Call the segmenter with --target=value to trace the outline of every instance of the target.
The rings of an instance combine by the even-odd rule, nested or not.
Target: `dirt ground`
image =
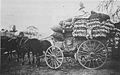
[[[92,70],[86,69],[80,65],[80,64],[76,62],[77,63],[68,63],[70,62],[63,63],[61,67],[56,70],[51,69],[44,63],[46,62],[41,62],[41,66],[39,67],[34,66],[36,65],[26,65],[28,64],[24,65],[19,65],[21,64],[15,61],[8,62],[7,65],[2,65],[1,73],[0,75],[120,75],[120,61],[112,60],[111,59],[107,61],[105,65],[101,68],[96,70]]]

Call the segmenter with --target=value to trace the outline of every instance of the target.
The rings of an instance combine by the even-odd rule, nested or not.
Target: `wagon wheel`
[[[50,46],[47,50],[45,54],[45,59],[46,63],[50,68],[55,69],[59,68],[62,64],[63,60],[63,53],[61,49],[55,46]]]
[[[97,69],[101,67],[105,64],[107,57],[107,49],[104,44],[99,41],[95,40],[88,40],[84,42],[79,46],[79,48],[77,52],[77,58],[80,64],[84,67],[88,69]]]

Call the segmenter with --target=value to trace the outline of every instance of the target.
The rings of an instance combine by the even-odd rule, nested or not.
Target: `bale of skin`
[[[100,22],[106,21],[111,18],[109,16],[109,15],[103,13],[99,13],[92,11],[91,12],[91,16],[90,14],[89,19],[93,19],[98,18]]]
[[[64,38],[63,34],[58,32],[54,32],[52,35],[55,39],[59,41],[63,41],[64,39]]]
[[[57,26],[53,26],[51,29],[55,32],[57,32],[62,33],[63,29],[60,25],[55,25]]]

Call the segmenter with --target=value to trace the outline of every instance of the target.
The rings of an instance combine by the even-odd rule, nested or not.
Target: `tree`
[[[30,37],[30,38],[34,36],[38,36],[38,28],[37,28],[34,26],[31,26],[27,27],[27,33]]]
[[[97,10],[100,11],[105,12],[110,16],[112,21],[116,23],[116,22],[120,22],[120,5],[117,5],[118,2],[119,4],[118,0],[102,0],[104,1],[100,1],[99,5],[97,6]]]

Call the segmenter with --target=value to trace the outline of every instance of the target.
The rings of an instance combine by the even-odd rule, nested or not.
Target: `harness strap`
[[[19,46],[23,45],[21,44],[23,43],[24,44],[30,39],[27,38],[24,42],[23,37],[20,41]]]
[[[27,38],[24,42],[24,44],[30,39]]]
[[[7,41],[10,41],[14,38],[12,38]]]
[[[21,46],[23,38],[20,40],[19,46]]]
[[[11,39],[16,39],[16,37],[13,37],[8,40],[9,41],[13,40]]]

